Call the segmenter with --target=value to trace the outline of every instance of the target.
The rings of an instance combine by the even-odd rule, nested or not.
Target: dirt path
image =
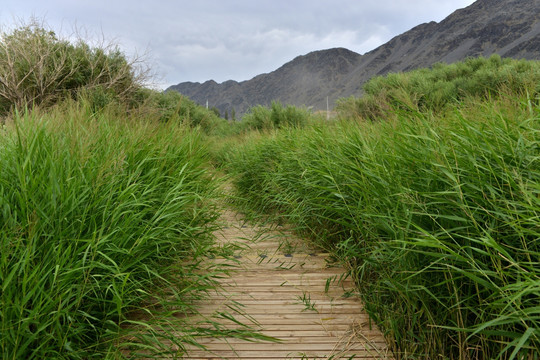
[[[234,250],[233,256],[238,262],[238,269],[230,275],[220,280],[225,293],[212,295],[198,304],[198,310],[203,314],[213,313],[217,310],[232,314],[241,322],[250,323],[264,334],[281,340],[277,342],[262,341],[253,342],[232,338],[221,339],[203,338],[197,340],[208,348],[206,352],[192,347],[186,359],[281,359],[390,359],[383,336],[364,312],[362,304],[356,296],[349,296],[353,290],[352,282],[344,277],[345,269],[331,265],[328,254],[315,253],[290,233],[245,224],[236,213],[227,211],[223,214],[224,228],[216,234],[220,243]],[[217,258],[208,261],[230,264],[231,260]],[[222,320],[232,328],[239,326],[232,320]]]

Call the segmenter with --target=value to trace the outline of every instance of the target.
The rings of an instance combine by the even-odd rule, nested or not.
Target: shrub
[[[63,39],[34,20],[28,25],[24,25],[8,33],[4,32],[0,34],[0,115],[4,115],[11,110],[37,106],[49,106],[67,97],[75,97],[81,89],[106,93],[124,101],[128,100],[146,79],[146,73],[137,68],[137,60],[130,60],[116,47],[111,45],[92,47],[81,39],[75,42]]]
[[[181,123],[193,128],[199,128],[206,134],[213,134],[225,131],[225,127],[228,127],[228,122],[224,119],[219,117],[212,109],[208,109],[196,103],[187,97],[175,91],[159,92],[145,89],[142,96],[144,99],[142,108],[151,111],[155,111],[159,121],[164,122]]]

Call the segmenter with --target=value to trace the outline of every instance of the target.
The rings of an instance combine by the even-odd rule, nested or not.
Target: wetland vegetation
[[[82,41],[72,43],[33,23],[0,36],[0,284],[0,354],[4,359],[90,359],[135,357],[138,350],[161,357],[167,351],[161,344],[174,338],[180,356],[183,343],[196,343],[198,329],[185,329],[186,337],[167,337],[168,315],[195,311],[189,303],[213,286],[212,277],[225,270],[209,269],[209,274],[201,275],[202,259],[214,250],[212,237],[223,196],[219,189],[225,176],[234,184],[234,204],[245,211],[289,223],[296,231],[334,254],[348,266],[372,319],[381,327],[397,359],[538,359],[540,348],[540,62],[504,59],[494,56],[374,78],[365,85],[363,97],[339,100],[333,120],[301,108],[274,103],[270,108],[254,107],[240,122],[229,122],[174,91],[163,93],[145,88],[144,71],[114,47],[93,47]],[[218,327],[208,334],[218,336],[228,331]],[[134,313],[146,313],[145,321],[135,320]]]

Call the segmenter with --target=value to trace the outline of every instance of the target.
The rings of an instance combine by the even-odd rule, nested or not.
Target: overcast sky
[[[221,82],[231,79],[239,81],[250,79],[258,74],[270,72],[296,57],[313,51],[337,47],[344,47],[361,54],[371,50],[418,24],[431,21],[440,21],[457,9],[471,5],[475,0],[253,0],[14,0],[0,0],[0,23],[4,31],[13,27],[17,21],[29,19],[33,16],[45,21],[48,26],[58,33],[68,36],[75,28],[84,29],[89,38],[100,38],[102,34],[105,38],[116,42],[127,55],[147,53],[149,62],[157,76],[155,85],[160,88],[186,81],[202,82],[211,79]]]

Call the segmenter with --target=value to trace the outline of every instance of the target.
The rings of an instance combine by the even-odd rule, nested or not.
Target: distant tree
[[[231,111],[231,119],[232,121],[236,121],[236,115],[234,107],[233,107]]]
[[[224,119],[226,120],[230,119],[229,118],[228,110],[225,111]]]

